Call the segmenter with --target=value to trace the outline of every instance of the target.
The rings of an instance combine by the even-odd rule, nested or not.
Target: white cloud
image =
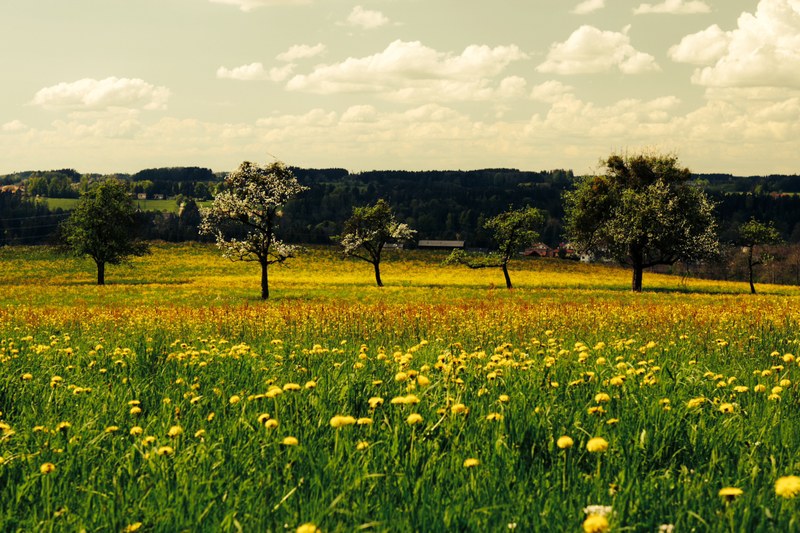
[[[0,126],[0,131],[7,133],[17,133],[28,130],[28,126],[19,120],[13,120],[5,123]]]
[[[635,74],[660,69],[652,55],[637,51],[631,44],[627,31],[621,32],[603,31],[588,25],[582,25],[565,42],[552,44],[545,61],[537,67],[538,72],[564,74],[581,74],[607,72],[616,68],[626,74]]]
[[[643,3],[634,9],[634,14],[690,14],[709,13],[711,9],[707,2],[698,0],[666,0],[657,4]]]
[[[362,6],[358,5],[353,8],[346,21],[348,25],[358,27],[365,29],[374,29],[385,25],[389,23],[389,19],[382,13],[378,11],[364,9]]]
[[[492,88],[491,78],[500,74],[510,63],[528,57],[514,45],[491,47],[480,45],[470,45],[459,55],[440,52],[416,42],[408,42],[397,40],[392,43],[382,52],[362,58],[350,58],[335,64],[318,66],[310,74],[294,76],[287,84],[287,89],[322,94],[332,94],[350,92],[367,92],[378,93],[385,98],[396,100],[413,100],[424,97],[439,100],[480,100],[490,98],[498,94],[498,90]],[[501,93],[508,94],[511,88],[519,86],[520,80],[515,79],[502,82]]]
[[[605,0],[585,0],[576,6],[572,11],[573,14],[580,14],[578,15],[587,14],[599,10],[605,7]]]
[[[726,53],[730,40],[730,35],[723,31],[718,25],[714,24],[703,31],[685,36],[680,43],[671,47],[668,52],[670,58],[674,61],[682,63],[687,63],[699,65],[706,65],[714,63]]]
[[[265,7],[281,5],[296,5],[309,4],[312,0],[209,0],[213,3],[217,3],[236,6],[242,11],[248,12],[261,7]]]
[[[760,0],[755,14],[743,13],[738,20],[738,27],[719,36],[718,47],[708,58],[713,65],[696,70],[692,78],[693,83],[708,87],[779,87],[800,88],[800,0]],[[680,53],[707,43],[708,30],[685,37],[675,49],[675,54],[684,59]]]
[[[229,69],[222,66],[217,69],[216,76],[220,79],[228,79],[240,81],[252,81],[267,80],[277,82],[285,81],[294,71],[295,65],[291,63],[280,67],[274,67],[267,72],[262,63],[256,62]]]
[[[117,107],[124,108],[139,108],[149,110],[164,109],[171,92],[165,87],[155,86],[140,79],[134,79],[110,77],[102,80],[87,78],[72,82],[63,82],[40,90],[35,94],[31,103],[47,109],[65,108],[70,109],[105,109]]]
[[[553,80],[549,80],[533,87],[530,97],[534,100],[550,103],[553,103],[561,100],[568,95],[572,95],[574,91],[574,87],[566,85],[559,81]]]
[[[326,45],[319,43],[313,46],[309,45],[293,45],[286,51],[280,54],[276,57],[279,61],[290,62],[296,61],[302,59],[309,59],[320,55],[324,53],[326,49]]]

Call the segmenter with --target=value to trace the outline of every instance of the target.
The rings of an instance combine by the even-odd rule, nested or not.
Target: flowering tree
[[[216,196],[211,207],[202,210],[201,234],[215,236],[218,248],[223,251],[223,256],[235,261],[257,261],[261,267],[261,299],[269,298],[268,275],[268,265],[276,263],[281,263],[295,255],[296,247],[284,243],[276,237],[275,231],[282,213],[281,208],[286,202],[308,188],[299,184],[292,172],[281,162],[277,161],[263,167],[250,162],[244,162],[225,179],[225,190]]]
[[[380,274],[380,267],[381,255],[385,245],[391,241],[398,242],[404,242],[412,239],[416,232],[406,224],[397,222],[389,205],[385,200],[379,199],[374,206],[354,207],[352,215],[344,224],[344,230],[340,240],[344,255],[360,259],[372,264],[374,268],[375,278],[377,286],[382,287],[383,285]]]
[[[512,285],[508,269],[508,263],[512,257],[526,247],[534,243],[539,237],[538,231],[544,222],[544,218],[541,212],[535,208],[527,206],[516,210],[511,209],[490,219],[485,223],[484,227],[493,232],[493,237],[498,245],[498,251],[485,255],[468,255],[462,250],[454,250],[445,261],[446,264],[460,263],[474,269],[497,267],[502,268],[507,288],[511,289]]]
[[[739,241],[747,258],[748,276],[751,294],[756,294],[754,282],[754,268],[770,261],[772,258],[767,252],[762,249],[760,254],[755,254],[755,250],[757,246],[776,244],[781,241],[780,235],[774,226],[772,222],[766,224],[753,219],[740,225],[738,229],[739,237]]]

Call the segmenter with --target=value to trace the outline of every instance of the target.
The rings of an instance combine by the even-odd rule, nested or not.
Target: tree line
[[[721,255],[713,203],[705,192],[692,182],[690,170],[681,167],[675,155],[646,152],[629,155],[613,154],[603,161],[604,173],[581,178],[563,198],[565,235],[579,252],[612,259],[632,267],[632,291],[642,291],[644,270],[655,266],[712,261]],[[200,210],[199,234],[212,237],[224,256],[232,260],[257,262],[261,268],[261,299],[269,298],[269,265],[286,262],[297,254],[299,248],[280,239],[278,229],[283,223],[285,207],[311,188],[300,183],[292,170],[279,161],[263,166],[246,161],[227,176],[211,207]],[[66,244],[75,255],[91,257],[97,265],[98,284],[104,284],[105,263],[114,264],[149,251],[133,230],[136,210],[124,184],[117,180],[105,180],[82,195],[75,210],[61,227]],[[410,241],[418,231],[398,220],[389,203],[382,198],[373,205],[354,206],[339,235],[331,237],[342,247],[342,254],[372,263],[377,286],[383,285],[380,273],[381,253],[388,243]],[[501,268],[508,288],[513,288],[508,268],[510,259],[538,240],[546,219],[542,211],[526,204],[518,208],[511,207],[484,222],[481,228],[490,233],[495,251],[477,254],[455,250],[444,263],[459,263],[471,268]],[[754,269],[765,262],[764,246],[778,243],[781,237],[773,225],[752,219],[738,227],[738,239],[746,254],[751,292],[755,294]]]

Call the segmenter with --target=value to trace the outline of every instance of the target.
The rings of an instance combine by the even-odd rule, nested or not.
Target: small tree
[[[385,200],[379,199],[374,206],[354,207],[351,216],[344,224],[344,229],[340,241],[344,255],[363,260],[373,265],[376,283],[379,288],[383,286],[380,273],[380,265],[382,252],[386,244],[390,242],[405,242],[411,240],[416,232],[406,224],[397,222],[390,206]]]
[[[225,189],[216,196],[211,207],[202,210],[201,235],[215,235],[217,245],[225,257],[235,261],[257,261],[261,268],[261,299],[269,298],[268,269],[269,264],[281,263],[294,256],[297,247],[283,243],[276,235],[279,220],[282,215],[282,207],[292,198],[308,188],[299,184],[292,172],[281,162],[277,161],[264,167],[245,161],[225,179]]]
[[[738,229],[739,239],[739,243],[742,247],[747,259],[748,273],[748,277],[751,294],[755,294],[756,290],[754,284],[754,268],[768,262],[772,257],[762,249],[759,254],[754,253],[756,248],[764,245],[777,244],[782,241],[772,222],[767,224],[752,219],[740,225]]]
[[[493,238],[498,245],[498,252],[482,255],[470,255],[461,250],[454,250],[445,261],[446,264],[462,264],[472,269],[489,268],[502,268],[507,288],[511,290],[512,284],[508,270],[508,264],[511,258],[539,239],[539,231],[544,221],[544,217],[540,211],[530,206],[515,210],[511,209],[490,219],[484,224],[484,228],[492,232]]]
[[[652,266],[673,264],[677,261],[691,262],[711,257],[718,253],[718,242],[712,204],[703,191],[689,183],[692,174],[688,169],[679,167],[676,156],[650,153],[628,156],[613,155],[603,162],[606,169],[605,175],[588,177],[579,182],[575,190],[565,194],[566,230],[568,238],[579,250],[610,255],[633,268],[632,290],[638,292],[642,289],[643,270]]]
[[[105,264],[117,265],[133,256],[140,256],[149,252],[148,244],[136,239],[134,233],[136,210],[124,184],[114,179],[108,179],[93,186],[83,193],[67,221],[62,226],[62,235],[71,252],[77,256],[88,256],[94,260],[97,268],[97,285],[105,285]]]

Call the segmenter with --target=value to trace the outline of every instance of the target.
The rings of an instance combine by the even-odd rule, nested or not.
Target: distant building
[[[147,194],[145,193],[138,193],[137,196],[137,200],[146,200],[147,198]]]
[[[154,194],[153,197],[154,200],[163,200],[165,199],[165,195],[163,194]]]
[[[555,257],[557,254],[555,250],[543,243],[537,243],[532,246],[524,250],[523,255],[526,256],[551,257]]]
[[[418,248],[437,249],[454,249],[459,248],[463,249],[466,241],[460,240],[419,240],[418,243]]]

